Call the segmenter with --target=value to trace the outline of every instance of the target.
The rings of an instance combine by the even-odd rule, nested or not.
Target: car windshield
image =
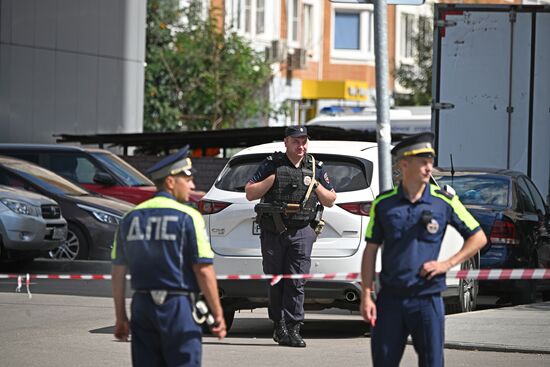
[[[105,152],[91,152],[92,157],[93,156],[107,166],[109,170],[122,180],[129,186],[154,186],[153,182],[146,177],[141,173],[133,167],[117,156],[111,153]]]
[[[335,156],[318,156],[323,161],[325,169],[336,192],[345,192],[361,190],[369,187],[369,183],[371,180],[372,170],[365,170],[365,162],[355,159],[340,158]],[[249,179],[253,176],[265,156],[255,156],[251,157],[241,158],[233,161],[224,169],[215,183],[215,187],[222,190],[238,192],[244,192],[244,188]],[[372,163],[367,161],[368,166],[372,167]]]
[[[89,195],[89,192],[73,183],[50,171],[41,167],[24,161],[9,160],[3,160],[2,164],[13,172],[36,185],[50,192],[57,194],[78,196]]]
[[[510,186],[510,179],[500,176],[475,175],[475,174],[470,175],[440,176],[434,173],[435,178],[441,187],[446,184],[452,187],[456,192],[461,202],[466,205],[470,204],[477,205],[481,205],[507,207],[508,205]]]

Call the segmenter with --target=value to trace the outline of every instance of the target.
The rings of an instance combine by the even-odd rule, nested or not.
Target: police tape
[[[542,268],[536,269],[481,269],[453,270],[446,273],[447,278],[458,279],[483,280],[533,280],[550,279],[550,269]],[[243,275],[239,274],[221,275],[217,275],[217,280],[270,280],[273,285],[283,279],[329,280],[361,280],[361,274],[357,272],[351,272],[345,273],[341,272],[339,273],[323,273],[301,274],[255,274]],[[26,279],[26,284],[29,284],[30,279],[80,280],[111,280],[111,275],[107,274],[28,274],[24,275],[16,274],[0,274],[0,279],[19,279],[19,283],[24,276]],[[130,279],[129,274],[125,278]]]

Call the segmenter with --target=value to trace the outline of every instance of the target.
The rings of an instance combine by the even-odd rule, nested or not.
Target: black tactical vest
[[[312,156],[308,154],[305,158],[301,170],[284,163],[285,158],[285,153],[279,152],[275,152],[272,157],[277,166],[274,183],[270,190],[266,194],[263,201],[266,203],[275,203],[290,204],[288,203],[302,204],[311,181],[313,179],[312,162]],[[315,219],[316,209],[318,198],[313,188],[309,197],[305,204],[301,206],[300,210],[296,213],[282,215],[283,222],[287,228],[302,228],[309,224]]]

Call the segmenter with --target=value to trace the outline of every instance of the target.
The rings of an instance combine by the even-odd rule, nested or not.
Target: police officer
[[[202,327],[195,321],[202,321],[207,317],[196,308],[198,291],[202,292],[211,310],[210,320],[212,333],[222,339],[227,332],[219,299],[216,276],[213,266],[213,254],[205,230],[203,218],[197,210],[181,203],[188,201],[190,192],[194,189],[192,164],[185,147],[177,153],[167,157],[148,170],[159,191],[154,197],[140,204],[124,216],[117,231],[112,252],[112,284],[116,318],[114,336],[120,340],[127,340],[131,327],[132,361],[134,366],[200,366],[202,350],[201,341]],[[125,277],[128,270],[131,275],[131,285],[134,290],[131,307],[131,322],[128,321],[125,305]]]
[[[306,126],[291,126],[286,128],[284,141],[286,153],[276,152],[265,159],[245,187],[247,200],[262,199],[263,203],[273,204],[274,207],[284,208],[283,212],[259,212],[259,223],[261,230],[261,245],[263,260],[263,269],[266,274],[306,274],[310,272],[312,246],[317,236],[313,227],[317,225],[319,213],[323,207],[331,207],[337,197],[322,164],[307,153],[308,145],[308,136]],[[300,334],[300,326],[304,318],[304,291],[305,279],[283,279],[269,289],[269,317],[274,323],[273,340],[281,345],[305,348],[306,344]]]
[[[433,133],[421,133],[402,140],[391,152],[396,159],[402,174],[400,184],[393,189],[380,194],[373,203],[366,233],[367,246],[363,255],[362,268],[362,295],[361,312],[364,319],[370,322],[372,327],[371,348],[374,366],[398,366],[402,356],[407,338],[410,334],[419,359],[419,366],[443,366],[444,324],[444,306],[440,293],[446,289],[445,272],[476,254],[486,242],[486,238],[478,223],[464,207],[456,196],[429,183],[435,154],[432,144]],[[463,247],[449,259],[437,261],[447,223],[453,225],[465,239]],[[373,298],[375,261],[378,249],[383,245],[380,279],[381,288],[375,302]]]

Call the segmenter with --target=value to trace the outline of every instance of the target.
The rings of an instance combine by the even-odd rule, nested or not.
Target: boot
[[[287,325],[288,331],[289,343],[288,345],[292,347],[306,347],[306,343],[303,339],[300,334],[300,329],[301,323],[297,323],[295,324],[291,324]]]
[[[276,321],[275,320],[274,325],[273,340],[276,342],[280,345],[290,345],[289,336],[286,324],[283,318],[282,320]]]

